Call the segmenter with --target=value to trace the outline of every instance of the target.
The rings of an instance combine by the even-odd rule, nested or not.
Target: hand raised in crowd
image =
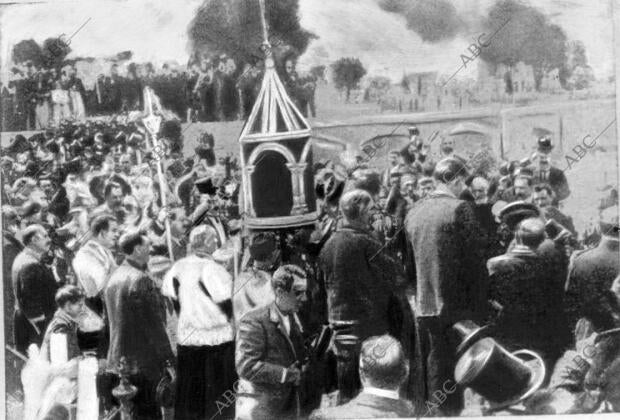
[[[169,219],[172,212],[172,210],[167,206],[163,206],[159,211],[157,217],[157,222],[160,224],[164,224],[166,219]]]

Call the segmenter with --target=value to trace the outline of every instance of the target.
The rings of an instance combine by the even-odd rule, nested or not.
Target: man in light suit
[[[359,373],[362,385],[362,391],[357,397],[343,405],[321,409],[314,411],[310,417],[311,420],[319,420],[353,418],[389,418],[414,417],[413,407],[409,402],[400,398],[399,391],[409,375],[409,365],[408,360],[398,340],[388,335],[370,337],[362,343],[359,365]]]
[[[294,265],[284,265],[275,272],[271,282],[275,296],[275,301],[268,305],[259,307],[248,312],[239,320],[237,328],[236,357],[236,369],[240,379],[237,387],[236,419],[275,419],[299,417],[300,412],[300,396],[298,391],[302,378],[302,374],[306,369],[302,364],[307,356],[302,335],[303,330],[296,314],[306,299],[307,280],[302,269]]]

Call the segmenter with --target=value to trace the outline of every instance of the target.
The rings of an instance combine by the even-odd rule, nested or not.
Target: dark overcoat
[[[457,321],[465,319],[478,320],[484,315],[480,312],[486,307],[487,277],[483,257],[483,244],[480,226],[476,220],[472,204],[447,193],[435,191],[425,198],[415,203],[409,212],[405,223],[408,239],[412,245],[416,280],[416,316],[439,316],[450,325]]]
[[[361,342],[368,337],[392,332],[396,337],[400,336],[390,321],[390,312],[394,303],[393,296],[404,296],[403,274],[399,270],[400,264],[386,253],[380,242],[375,239],[366,231],[343,225],[327,241],[319,255],[319,266],[323,275],[327,297],[328,318],[330,322],[349,321],[357,321],[357,326],[354,331]]]
[[[609,310],[608,300],[609,292],[614,280],[620,273],[619,241],[612,238],[603,237],[598,246],[589,250],[579,251],[572,255],[568,271],[568,278],[565,286],[566,292],[565,299],[570,325],[574,325],[578,318],[584,317],[591,321],[595,329],[599,331],[614,327],[614,323]]]
[[[107,361],[108,369],[117,368],[121,358],[125,356],[130,363],[136,362],[140,373],[153,380],[160,378],[167,360],[173,361],[173,354],[165,327],[165,309],[163,298],[157,289],[153,281],[144,270],[126,259],[112,274],[104,292],[104,297],[109,321],[110,339]]]

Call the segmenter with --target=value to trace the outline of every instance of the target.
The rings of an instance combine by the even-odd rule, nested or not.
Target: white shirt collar
[[[278,314],[280,317],[285,327],[286,332],[290,335],[290,320],[288,316],[283,314],[280,310],[277,305],[274,305]],[[299,319],[297,315],[297,313],[293,313],[293,319],[297,326],[298,330],[298,331],[303,333],[304,330]]]
[[[363,389],[364,394],[365,393],[374,395],[391,399],[399,400],[400,399],[398,391],[394,390],[380,389],[381,388],[369,387],[365,386]]]

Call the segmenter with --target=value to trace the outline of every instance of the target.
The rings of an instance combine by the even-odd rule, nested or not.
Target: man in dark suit
[[[553,219],[554,220],[568,230],[576,237],[576,233],[573,222],[571,217],[564,214],[558,208],[551,203],[554,201],[554,192],[550,185],[546,184],[539,184],[534,186],[533,198],[533,202],[542,210],[543,214],[547,220]]]
[[[119,246],[126,257],[122,264],[114,271],[104,291],[105,304],[109,321],[110,339],[107,361],[108,370],[114,371],[118,368],[121,358],[125,357],[130,364],[135,363],[139,371],[129,379],[138,388],[138,393],[132,401],[135,405],[134,419],[157,419],[161,417],[161,411],[156,401],[156,387],[166,369],[169,375],[174,376],[172,362],[174,357],[166,331],[164,302],[152,279],[146,273],[150,247],[150,239],[139,232],[129,232],[120,237]]]
[[[534,175],[533,180],[534,184],[543,183],[549,184],[555,193],[554,205],[565,199],[570,195],[570,191],[564,171],[556,167],[552,166],[549,156],[553,147],[550,136],[544,136],[538,139],[537,160],[537,165],[533,169]]]
[[[337,371],[339,394],[339,403],[344,403],[356,395],[361,385],[358,374],[358,361],[361,342],[371,336],[392,332],[397,337],[401,332],[394,330],[398,327],[391,324],[389,315],[394,296],[403,296],[404,282],[404,276],[398,272],[399,263],[388,255],[384,248],[370,233],[369,224],[374,203],[371,195],[366,191],[357,189],[344,194],[340,202],[340,207],[344,220],[343,224],[328,240],[319,254],[319,266],[324,278],[327,300],[328,320],[335,333],[334,339],[338,361]]]
[[[15,209],[11,206],[7,205],[2,205],[2,225],[3,229],[2,256],[2,264],[4,299],[5,333],[5,344],[14,345],[13,327],[12,323],[8,322],[11,318],[15,307],[15,296],[11,276],[13,262],[23,249],[22,243],[15,237],[19,229],[19,218]]]
[[[620,271],[618,207],[614,206],[602,211],[600,223],[602,238],[597,247],[574,253],[571,257],[568,278],[565,286],[567,311],[571,326],[575,325],[578,318],[585,318],[592,323],[596,332],[615,327],[608,309],[608,292],[614,280]]]
[[[50,250],[51,242],[50,236],[43,226],[35,224],[23,229],[22,240],[25,247],[17,256],[12,265],[11,276],[15,298],[14,328],[15,340],[17,350],[25,354],[29,345],[33,343],[40,345],[46,328],[55,313],[55,304],[54,297],[58,286],[50,268],[42,261]]]
[[[362,392],[356,397],[344,405],[316,410],[310,417],[311,420],[319,420],[353,418],[397,418],[414,416],[413,407],[408,401],[400,399],[399,390],[406,380],[409,372],[409,362],[398,340],[388,335],[370,337],[362,343],[359,372],[362,384]]]
[[[525,348],[537,351],[542,355],[550,371],[562,353],[569,334],[564,321],[562,291],[558,284],[552,280],[551,273],[545,259],[536,251],[545,238],[544,222],[539,218],[528,218],[519,223],[515,233],[515,245],[504,254],[490,259],[487,264],[490,279],[489,296],[503,306],[500,318],[497,320],[495,337],[512,351]]]
[[[486,272],[482,255],[480,232],[472,204],[457,198],[464,191],[468,170],[460,159],[446,158],[437,163],[433,174],[437,188],[425,198],[415,203],[409,212],[405,223],[408,238],[412,246],[417,289],[415,306],[418,322],[422,359],[420,368],[424,373],[427,388],[426,397],[427,401],[449,380],[454,381],[453,374],[455,363],[454,347],[446,333],[455,322],[466,319],[477,320],[484,318],[486,305]],[[463,409],[463,395],[458,390],[448,396],[440,409],[442,415],[457,415]]]
[[[302,375],[308,367],[303,364],[307,355],[302,336],[303,330],[296,314],[306,299],[307,282],[303,270],[296,265],[284,265],[275,272],[271,282],[276,300],[271,304],[254,309],[245,314],[237,324],[236,367],[239,378],[239,386],[237,390],[236,411],[236,419],[255,419],[296,418],[301,414],[301,397],[298,392],[302,379]]]

